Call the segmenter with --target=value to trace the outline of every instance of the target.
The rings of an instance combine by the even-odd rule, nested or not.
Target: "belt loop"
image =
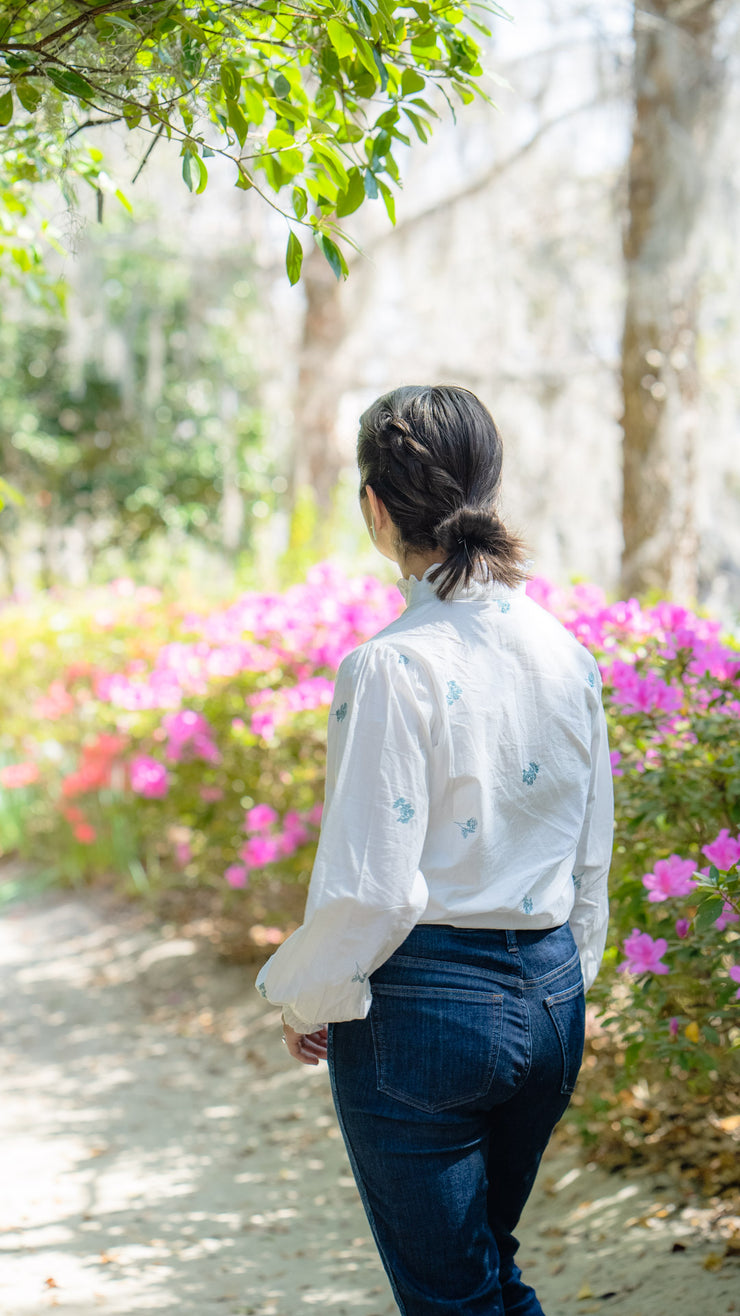
[[[518,948],[516,934],[515,930],[508,930],[507,928],[506,933],[507,951],[511,953],[518,953]]]

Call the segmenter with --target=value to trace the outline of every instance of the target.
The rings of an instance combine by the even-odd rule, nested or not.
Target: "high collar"
[[[496,581],[472,578],[467,586],[460,582],[444,602],[451,600],[469,600],[510,599],[524,592],[525,583],[513,588]],[[407,579],[402,577],[395,583],[406,602],[407,608],[422,602],[437,598],[436,591],[429,577],[439,564],[432,563],[426,570],[420,580],[413,574]]]

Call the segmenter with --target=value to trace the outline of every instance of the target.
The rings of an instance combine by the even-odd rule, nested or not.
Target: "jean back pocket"
[[[546,997],[544,1003],[558,1036],[562,1058],[562,1074],[561,1093],[570,1094],[574,1091],[582,1059],[585,1033],[585,998],[582,981],[568,988]]]
[[[381,983],[373,983],[373,1001],[370,1016],[379,1090],[398,1100],[430,1113],[474,1101],[485,1096],[492,1084],[498,1059],[503,1017],[503,997],[483,990]]]

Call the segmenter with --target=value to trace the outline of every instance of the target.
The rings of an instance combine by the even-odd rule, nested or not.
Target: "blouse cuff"
[[[303,1035],[314,1032],[325,1025],[321,1023],[308,1023],[295,1014],[288,1006],[283,1006],[282,1013],[283,1023],[286,1024],[295,1031]]]

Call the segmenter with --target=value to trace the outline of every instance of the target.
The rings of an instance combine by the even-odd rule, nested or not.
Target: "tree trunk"
[[[696,343],[703,205],[721,96],[723,70],[715,51],[722,0],[640,0],[634,10],[634,115],[629,170],[628,219],[624,241],[627,293],[622,346],[623,432],[623,529],[622,590],[630,595],[656,589],[686,603],[696,596],[697,537],[694,510],[695,457],[698,434],[699,379],[696,356]]]
[[[337,353],[343,339],[344,325],[340,285],[317,246],[307,254],[303,268],[303,279],[306,301],[294,411],[295,454],[292,474],[291,503],[302,486],[311,486],[320,511],[327,513],[331,510],[332,496],[343,465],[337,430],[337,408],[342,385]]]

